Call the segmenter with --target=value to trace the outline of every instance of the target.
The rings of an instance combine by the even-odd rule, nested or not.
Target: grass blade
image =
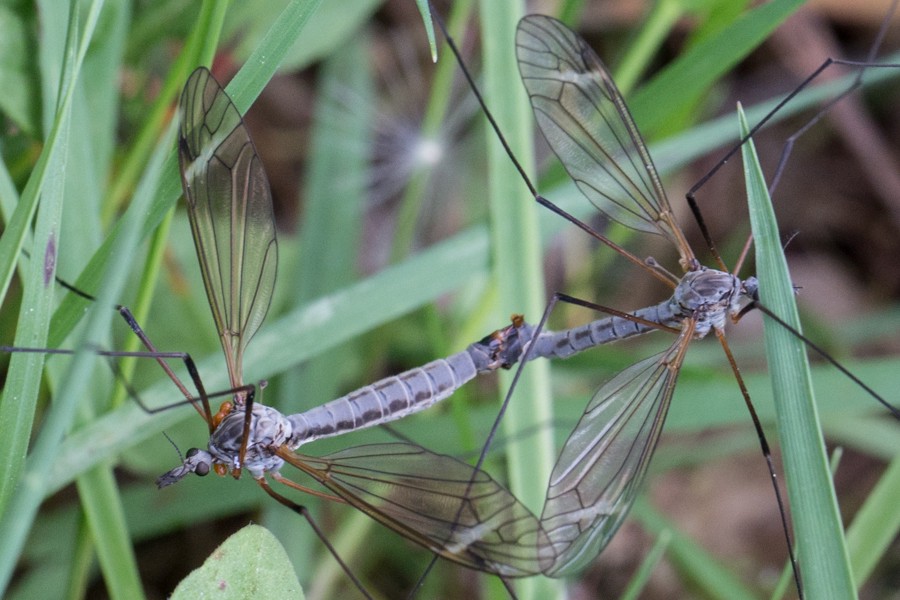
[[[539,210],[496,137],[488,131],[489,194],[494,278],[501,294],[501,309],[504,315],[522,311],[535,322],[543,312],[545,304],[538,215]],[[518,20],[524,13],[520,2],[485,2],[480,7],[484,46],[484,63],[485,95],[497,107],[503,107],[494,114],[516,157],[528,169],[534,164],[532,141],[532,116],[527,97],[520,81],[515,54],[515,31]],[[526,442],[512,440],[505,445],[509,463],[510,489],[527,506],[539,513],[543,504],[546,488],[556,455],[552,432],[545,429],[543,434]],[[548,364],[534,362],[523,370],[503,422],[504,432],[539,430],[540,424],[553,421]],[[564,596],[564,588],[560,582],[534,579],[516,587],[522,598]],[[508,387],[513,373],[506,373],[504,387]]]
[[[794,528],[795,547],[798,555],[805,592],[809,598],[854,598],[856,594],[844,539],[841,521],[830,473],[813,393],[805,345],[777,323],[765,320],[765,344],[775,400],[776,416]],[[744,168],[762,303],[799,331],[800,327],[793,289],[765,181],[751,139],[743,148]],[[744,136],[749,128],[741,111],[741,131]]]

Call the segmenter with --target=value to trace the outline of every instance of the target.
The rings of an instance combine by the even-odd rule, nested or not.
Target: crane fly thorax
[[[225,418],[211,436],[208,447],[210,452],[220,464],[225,464],[230,470],[244,466],[254,477],[279,468],[283,461],[274,454],[274,450],[284,444],[292,434],[292,426],[289,420],[276,409],[259,404],[253,404],[250,433],[243,465],[239,465],[239,454],[243,438],[245,415],[244,407],[237,407],[229,414]]]
[[[703,267],[685,274],[673,294],[673,302],[677,304],[679,311],[683,317],[696,319],[695,337],[702,338],[713,329],[723,329],[729,315],[736,314],[740,311],[741,281],[737,276],[726,272]]]

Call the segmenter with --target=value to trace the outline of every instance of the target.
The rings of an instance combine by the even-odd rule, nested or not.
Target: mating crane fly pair
[[[613,315],[565,332],[547,332],[518,321],[457,354],[298,415],[285,416],[248,398],[224,407],[215,420],[205,411],[212,432],[208,451],[193,449],[182,465],[159,478],[163,487],[192,472],[248,470],[270,495],[303,513],[302,509],[267,486],[265,475],[305,492],[305,488],[278,474],[284,461],[308,474],[334,494],[404,536],[453,561],[503,577],[534,575],[562,576],[580,570],[609,542],[635,500],[661,430],[690,339],[716,333],[734,366],[724,338],[724,325],[758,304],[756,278],[741,279],[727,270],[701,267],[673,214],[650,156],[618,90],[598,57],[577,34],[550,17],[530,16],[520,21],[516,41],[521,75],[543,134],[584,196],[604,215],[636,230],[661,234],[677,248],[685,275],[679,279],[657,264],[642,260],[613,245],[615,249],[672,287],[673,297],[647,309]],[[670,347],[625,369],[598,390],[561,451],[549,483],[541,518],[537,518],[483,471],[407,443],[362,446],[317,459],[294,452],[302,443],[399,418],[445,397],[476,374],[511,365],[522,359],[565,357],[587,348],[663,328],[677,335]],[[245,389],[240,372],[241,353],[264,317],[274,283],[274,233],[267,184],[238,113],[208,72],[200,69],[188,81],[182,99],[181,162],[197,252],[234,387]],[[561,213],[540,196],[538,201]],[[604,236],[588,231],[606,244]]]
[[[244,468],[275,499],[304,516],[339,562],[340,558],[303,507],[271,487],[266,477],[305,493],[312,491],[279,472],[288,463],[327,489],[314,494],[352,505],[399,534],[452,561],[505,578],[533,575],[562,576],[579,571],[601,551],[620,527],[638,492],[659,437],[689,342],[713,332],[723,342],[724,325],[758,304],[756,278],[741,279],[723,267],[711,270],[699,264],[671,210],[651,158],[621,96],[603,63],[579,36],[553,18],[534,15],[521,20],[516,39],[519,68],[541,130],[582,193],[602,214],[638,231],[661,234],[677,248],[685,275],[678,278],[656,263],[643,261],[610,243],[613,248],[672,287],[672,298],[633,313],[605,310],[612,315],[567,331],[551,332],[517,318],[464,351],[366,387],[303,413],[286,416],[256,400],[256,387],[243,381],[241,357],[268,312],[276,277],[277,243],[268,181],[237,109],[209,72],[201,67],[190,76],[181,98],[180,162],[190,221],[207,296],[226,359],[232,390],[208,395],[192,372],[199,394],[189,399],[208,423],[210,438],[207,449],[190,449],[182,464],[158,478],[160,488],[175,483],[190,473],[238,476]],[[664,351],[629,366],[597,390],[563,447],[551,476],[541,517],[536,516],[482,469],[406,442],[353,447],[321,458],[297,453],[301,444],[404,417],[445,398],[477,375],[539,358],[563,358],[592,347],[659,329],[675,333],[675,341]],[[534,198],[605,243],[609,241],[537,195],[529,181]],[[234,394],[214,415],[209,406],[210,398]],[[344,562],[340,564],[365,595],[365,589]]]
[[[159,487],[171,485],[188,474],[231,473],[236,477],[245,468],[272,497],[306,517],[315,526],[303,508],[270,487],[265,476],[301,491],[309,490],[279,474],[284,463],[289,463],[324,486],[333,496],[318,494],[350,504],[403,535],[457,562],[505,576],[540,573],[537,563],[523,573],[502,556],[507,550],[499,533],[483,534],[485,521],[503,513],[512,523],[528,518],[528,509],[485,473],[456,460],[407,443],[378,444],[349,449],[324,457],[307,457],[294,452],[301,444],[399,418],[439,401],[480,372],[491,371],[515,361],[506,357],[507,351],[517,353],[515,324],[495,333],[458,354],[386,380],[300,414],[287,416],[254,400],[253,386],[244,385],[240,368],[244,349],[266,314],[275,280],[276,245],[270,190],[255,151],[235,105],[207,70],[201,67],[190,76],[181,98],[182,121],[179,148],[185,194],[204,283],[226,356],[232,386],[238,393],[213,416],[204,397],[195,404],[211,428],[208,450],[190,449],[181,465],[158,478]]]

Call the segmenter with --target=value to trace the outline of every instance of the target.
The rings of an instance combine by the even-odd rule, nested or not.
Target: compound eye
[[[196,467],[194,471],[196,475],[201,476],[205,476],[210,472],[210,467],[208,463],[199,463]]]
[[[199,451],[199,449],[197,448],[192,448],[187,451],[186,456],[187,458],[191,458],[196,455]]]

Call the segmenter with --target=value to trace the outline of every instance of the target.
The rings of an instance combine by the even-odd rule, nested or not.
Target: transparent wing
[[[668,201],[649,153],[622,97],[605,66],[583,39],[558,20],[542,15],[528,15],[519,22],[516,37],[517,56],[520,74],[530,99],[538,125],[552,148],[580,190],[595,208],[614,220],[637,230],[665,235],[678,247],[685,259],[693,257],[672,217]]]
[[[191,73],[182,94],[180,104],[182,122],[180,131],[179,152],[183,186],[197,253],[208,298],[225,354],[233,386],[241,385],[241,359],[244,349],[263,321],[268,310],[275,282],[277,262],[277,246],[271,194],[267,178],[239,112],[225,92],[208,70],[202,67]]]
[[[662,429],[690,334],[683,332],[668,350],[627,367],[599,389],[564,445],[551,476],[541,521],[558,554],[557,563],[545,573],[551,576],[562,576],[580,570],[604,548],[620,526],[638,493]]]
[[[279,456],[303,471],[355,507],[401,535],[450,560],[478,570],[509,577],[535,575],[557,562],[547,536],[537,518],[509,492],[486,473],[448,456],[433,453],[413,444],[391,443],[359,446],[323,457],[300,456],[283,447],[276,452]]]

